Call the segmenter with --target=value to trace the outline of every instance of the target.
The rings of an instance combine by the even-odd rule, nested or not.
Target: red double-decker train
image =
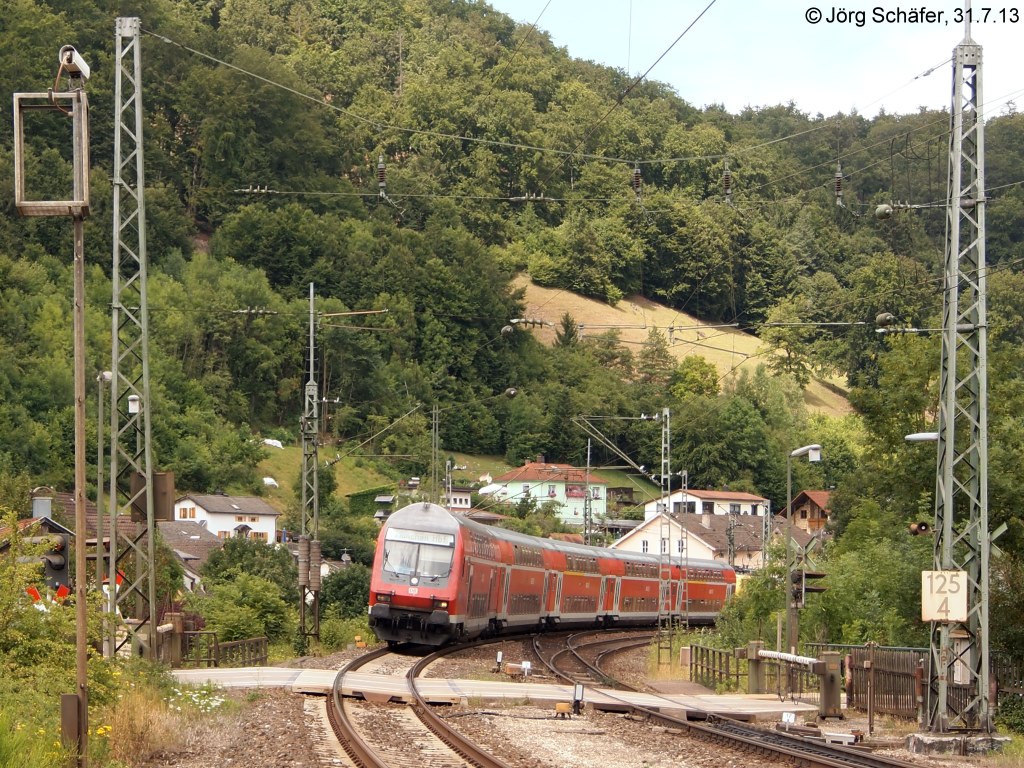
[[[555,627],[631,626],[656,624],[661,616],[669,615],[696,625],[713,623],[736,585],[735,571],[721,562],[705,560],[663,563],[657,555],[627,552],[531,536],[481,524],[430,503],[415,503],[393,513],[385,522],[378,539],[370,585],[369,624],[378,638],[391,644],[406,643],[438,645],[506,632],[523,632]]]

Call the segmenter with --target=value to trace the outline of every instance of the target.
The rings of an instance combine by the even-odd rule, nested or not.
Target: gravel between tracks
[[[597,712],[590,708],[570,719],[555,718],[552,708],[473,701],[441,711],[451,724],[516,768],[765,768],[781,768],[785,763],[730,750],[695,739],[635,723],[620,715]],[[269,688],[256,691],[227,691],[227,695],[238,702],[237,712],[210,716],[204,723],[180,732],[180,744],[134,762],[135,768],[219,768],[224,765],[257,768],[325,767],[333,764],[318,758],[313,745],[317,728],[304,713],[303,696]],[[486,678],[492,674],[496,648],[473,649],[433,665],[426,673],[432,677]],[[898,747],[898,736],[911,730],[881,718],[876,721],[876,734],[892,738],[894,747],[884,752],[924,768],[947,768],[982,764],[976,758],[915,756]],[[646,651],[622,654],[611,665],[610,673],[633,684],[644,683],[654,690],[659,684],[647,678]],[[324,657],[295,659],[290,666],[338,670],[356,654],[352,650]],[[515,661],[529,658],[523,645],[512,640],[503,646],[504,660]],[[857,717],[828,724],[832,730],[867,729],[866,719]]]

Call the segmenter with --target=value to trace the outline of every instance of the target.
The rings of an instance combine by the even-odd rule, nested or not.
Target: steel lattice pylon
[[[943,321],[935,510],[934,570],[958,570],[966,572],[968,585],[968,618],[965,623],[932,622],[930,636],[930,681],[928,695],[929,726],[938,733],[951,729],[992,730],[989,694],[988,584],[990,544],[988,527],[987,446],[987,369],[984,151],[982,105],[982,48],[971,39],[969,25],[964,39],[954,50],[944,283]]]
[[[299,557],[300,631],[304,644],[307,637],[319,638],[319,573],[312,572],[320,567],[320,556],[311,554],[311,543],[316,542],[314,551],[319,552],[318,528],[319,518],[318,478],[319,404],[318,387],[315,377],[315,331],[316,319],[314,297],[314,286],[311,282],[309,289],[309,359],[308,372],[309,378],[304,388],[303,413],[300,425],[302,444],[302,502]],[[311,620],[307,622],[307,611]]]
[[[150,634],[143,647],[147,656],[154,656],[156,616],[154,553],[154,521],[148,341],[147,269],[142,127],[140,24],[139,18],[116,18],[113,214],[112,313],[111,454],[109,501],[111,541],[116,543],[116,556],[110,559],[107,607],[109,636],[106,652],[115,654],[122,646]],[[137,523],[134,535],[123,535],[117,523],[134,511],[136,519],[144,513],[145,521]],[[118,638],[118,611],[126,619],[127,634]]]
[[[659,545],[660,553],[660,583],[658,650],[658,665],[670,665],[672,661],[672,646],[674,597],[671,564],[671,520],[669,514],[671,487],[670,408],[664,407],[660,415],[661,427],[661,499],[659,503],[660,523]]]

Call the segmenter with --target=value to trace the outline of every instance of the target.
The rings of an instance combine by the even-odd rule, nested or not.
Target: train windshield
[[[383,563],[383,572],[403,576],[417,576],[421,578],[434,580],[447,577],[451,571],[454,552],[455,536],[451,534],[395,528],[389,528],[386,534]]]

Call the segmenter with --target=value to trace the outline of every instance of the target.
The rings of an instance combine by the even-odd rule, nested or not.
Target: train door
[[[613,613],[618,617],[620,610],[621,588],[621,583],[622,579],[619,575],[614,578],[614,588]]]
[[[550,604],[550,616],[549,621],[552,623],[559,623],[561,616],[561,602],[563,574],[556,573],[550,584],[549,602]]]
[[[506,565],[501,570],[501,575],[503,582],[502,598],[498,613],[498,619],[506,624],[508,623],[509,609],[509,598],[511,575],[510,567]]]

